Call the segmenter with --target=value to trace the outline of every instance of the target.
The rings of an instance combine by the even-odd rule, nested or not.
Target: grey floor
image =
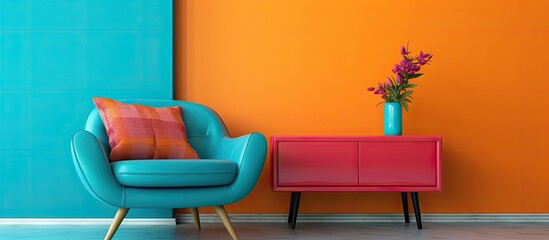
[[[234,227],[241,240],[252,239],[263,240],[286,239],[326,240],[349,239],[478,239],[539,239],[549,240],[549,223],[424,223],[424,229],[419,231],[413,223],[406,225],[402,223],[299,223],[296,229],[292,230],[288,229],[285,223],[235,223]],[[116,240],[165,239],[231,239],[222,224],[210,223],[203,223],[200,231],[196,229],[193,224],[182,224],[174,226],[121,226],[114,238]],[[103,225],[97,226],[0,226],[0,239],[35,239],[39,240],[84,239],[102,239],[108,227]]]

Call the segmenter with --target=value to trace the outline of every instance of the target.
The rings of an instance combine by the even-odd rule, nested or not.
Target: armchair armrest
[[[235,138],[225,137],[221,138],[214,148],[212,155],[212,159],[221,159],[234,161],[238,167],[238,173],[235,180],[231,185],[231,188],[233,192],[234,202],[238,201],[248,195],[255,186],[262,171],[265,160],[267,148],[267,143],[265,137],[260,133],[254,133]]]
[[[101,201],[117,207],[122,207],[124,198],[124,189],[118,182],[113,174],[107,157],[103,148],[97,138],[91,133],[87,131],[78,131],[73,137],[71,143],[71,148],[73,160],[79,177],[88,191],[95,197]]]

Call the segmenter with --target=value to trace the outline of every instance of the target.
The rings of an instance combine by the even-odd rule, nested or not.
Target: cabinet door
[[[358,186],[358,142],[278,142],[278,186]]]
[[[437,155],[436,142],[425,142],[415,141],[405,142],[394,141],[390,142],[360,142],[359,171],[359,182],[360,186],[435,186],[437,181]]]

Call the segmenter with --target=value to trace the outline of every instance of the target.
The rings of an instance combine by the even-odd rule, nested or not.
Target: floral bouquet
[[[408,103],[411,103],[411,99],[415,99],[410,95],[414,92],[411,89],[419,85],[410,83],[410,80],[417,78],[423,75],[422,73],[418,73],[422,67],[430,62],[433,55],[429,53],[424,53],[420,51],[419,55],[415,56],[410,55],[411,53],[407,45],[406,47],[402,46],[400,52],[403,57],[399,64],[395,64],[392,72],[396,74],[396,79],[392,76],[384,83],[379,82],[377,88],[373,87],[370,87],[366,90],[371,91],[375,94],[380,94],[383,100],[378,105],[385,102],[399,102],[408,112]]]

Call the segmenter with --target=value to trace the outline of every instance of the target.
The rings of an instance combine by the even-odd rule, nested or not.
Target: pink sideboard
[[[411,192],[415,210],[418,228],[422,228],[421,221],[418,192],[425,191],[441,191],[441,137],[435,136],[273,136],[271,140],[272,148],[272,182],[274,191],[287,191],[292,192],[290,207],[289,221],[291,228],[295,228],[301,192],[318,191],[388,191],[401,192],[405,221],[409,223],[407,196],[407,192]]]

